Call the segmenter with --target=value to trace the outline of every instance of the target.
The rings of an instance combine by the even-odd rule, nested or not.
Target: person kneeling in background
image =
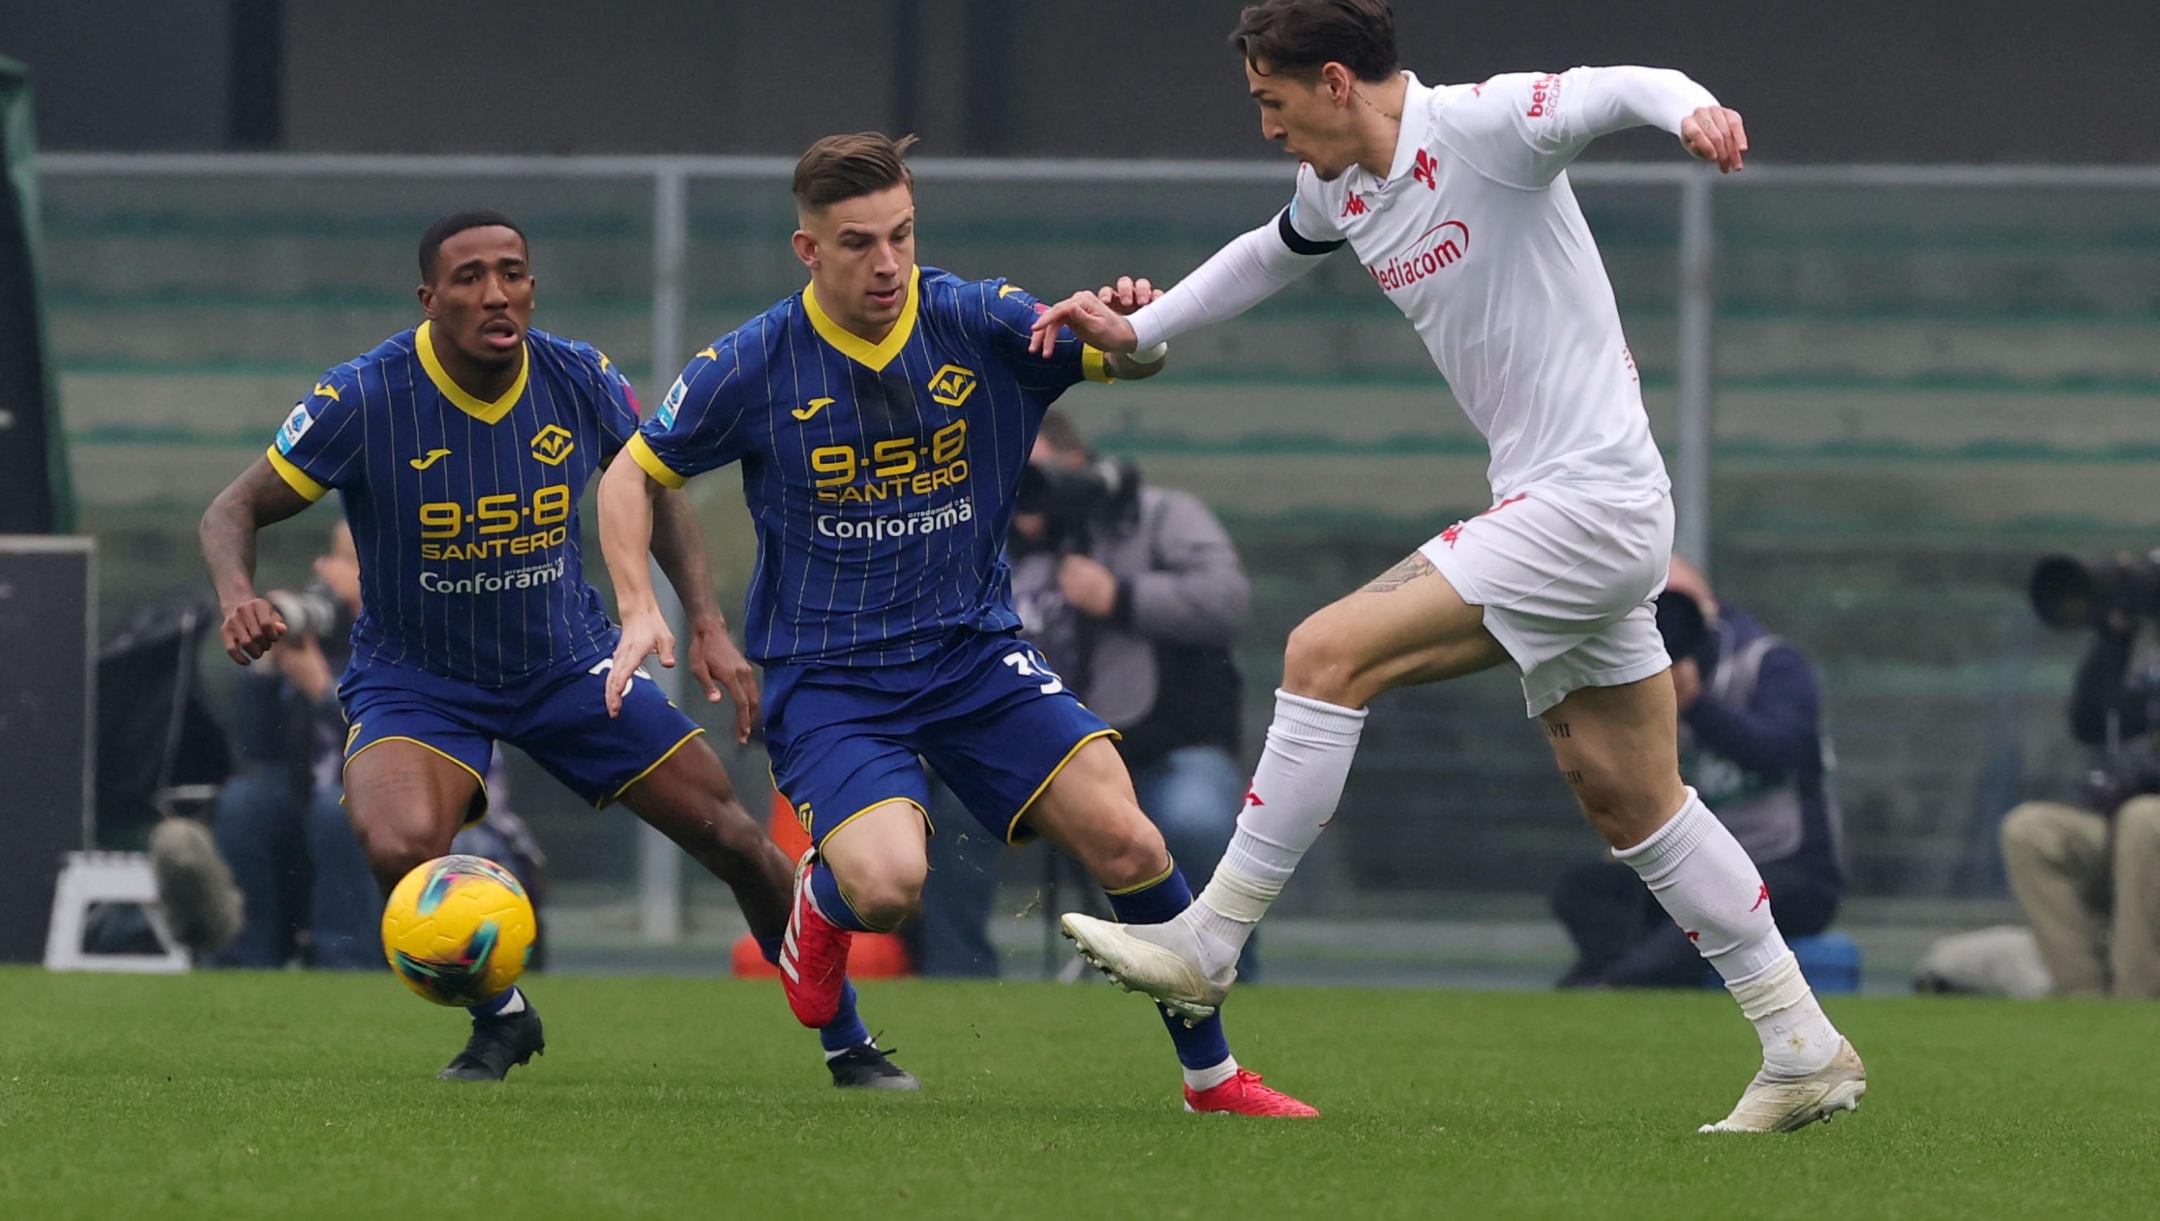
[[[1840,815],[1828,777],[1817,681],[1812,666],[1796,647],[1767,631],[1737,607],[1720,604],[1702,573],[1675,557],[1658,620],[1673,657],[1683,775],[1739,841],[1758,868],[1780,932],[1789,940],[1823,932],[1836,914],[1842,891]],[[1552,909],[1574,940],[1579,960],[1558,983],[1562,987],[1700,987],[1706,970],[1687,934],[1667,916],[1632,867],[1609,860],[1569,870],[1551,894]]]
[[[2031,924],[2035,942],[2057,994],[2160,998],[2160,795],[2160,720],[2153,707],[2160,699],[2160,653],[2129,612],[2117,610],[2108,614],[2078,670],[2069,711],[2073,736],[2097,755],[2080,805],[2030,800],[2010,810],[2000,829],[2004,865],[2013,891]]]

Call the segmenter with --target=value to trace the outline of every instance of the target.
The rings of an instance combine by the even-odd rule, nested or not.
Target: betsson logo
[[[1449,220],[1432,227],[1419,237],[1404,254],[1393,257],[1384,264],[1366,268],[1385,292],[1404,289],[1458,262],[1466,256],[1469,243],[1468,228],[1462,222]]]

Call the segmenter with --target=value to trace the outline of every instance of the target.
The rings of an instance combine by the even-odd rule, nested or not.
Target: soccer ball
[[[383,918],[383,942],[388,963],[408,987],[425,999],[444,1006],[470,1007],[502,993],[518,980],[526,966],[537,929],[536,915],[522,885],[508,870],[493,861],[470,855],[450,855],[426,862],[407,874],[388,897]]]

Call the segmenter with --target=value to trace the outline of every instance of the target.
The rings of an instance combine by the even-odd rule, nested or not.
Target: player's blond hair
[[[905,154],[918,138],[912,134],[895,141],[878,131],[828,136],[814,143],[797,162],[791,188],[799,207],[807,212],[904,184],[912,187],[912,176],[905,163]]]

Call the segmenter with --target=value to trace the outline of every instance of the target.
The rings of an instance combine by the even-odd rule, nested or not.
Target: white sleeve
[[[1655,126],[1677,136],[1684,119],[1696,109],[1719,104],[1709,91],[1677,70],[1618,66],[1580,67],[1558,74],[1517,73],[1494,77],[1440,110],[1441,139],[1485,174],[1510,185],[1539,188],[1551,182],[1594,138],[1638,126]]]
[[[1268,224],[1237,237],[1157,300],[1129,316],[1141,350],[1202,326],[1232,319],[1307,274],[1326,254],[1342,244],[1342,240],[1315,241],[1289,226],[1294,203]]]

